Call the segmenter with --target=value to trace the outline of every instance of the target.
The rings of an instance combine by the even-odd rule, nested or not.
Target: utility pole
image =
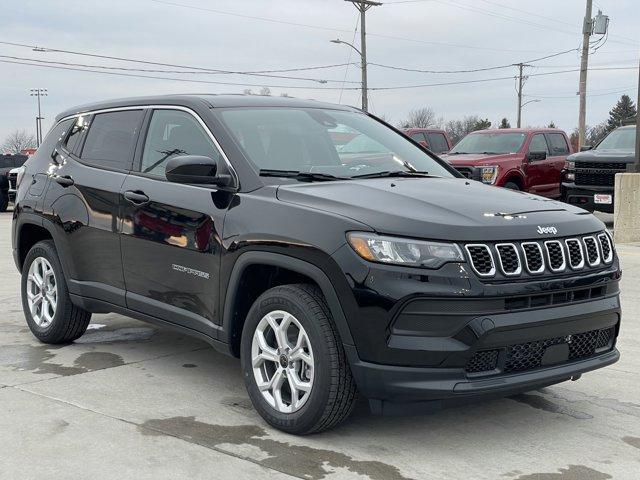
[[[360,13],[360,26],[361,40],[360,45],[362,77],[361,84],[362,82],[362,110],[368,111],[367,82],[367,71],[366,48],[366,29],[365,12],[374,6],[379,6],[383,4],[380,2],[369,0],[344,0],[351,3],[357,8]]]
[[[42,140],[42,120],[43,118],[41,114],[41,102],[40,97],[48,95],[47,89],[38,88],[36,89],[30,89],[30,96],[37,96],[38,114],[36,118],[36,133],[37,147],[39,147]]]
[[[578,150],[584,145],[586,125],[586,89],[589,48],[589,43],[592,30],[592,0],[586,0],[586,10],[583,25],[583,35],[580,72],[579,87],[579,101]]]
[[[523,87],[525,78],[523,75],[523,68],[531,65],[521,63],[517,63],[519,64],[514,64],[519,68],[518,83],[518,87],[517,91],[518,97],[517,120],[517,128],[521,128],[521,115],[523,104],[522,100],[523,96]]]
[[[636,128],[635,155],[635,163],[628,169],[635,173],[640,173],[640,60],[639,62],[639,71],[637,99]]]

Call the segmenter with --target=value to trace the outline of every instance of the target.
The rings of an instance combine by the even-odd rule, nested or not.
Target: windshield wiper
[[[385,171],[366,174],[352,176],[351,178],[360,178],[358,179],[367,178],[374,178],[397,177],[430,177],[429,173],[425,171],[408,171],[401,170],[397,171]]]
[[[276,177],[293,178],[295,179],[313,181],[313,180],[322,181],[345,180],[349,179],[346,177],[340,177],[329,174],[314,172],[303,172],[292,170],[264,169],[260,169],[259,174],[260,176],[271,177]]]

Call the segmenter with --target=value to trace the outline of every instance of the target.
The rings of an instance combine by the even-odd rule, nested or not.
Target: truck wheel
[[[4,212],[6,211],[8,207],[9,201],[8,193],[5,192],[0,194],[0,212]]]
[[[241,357],[243,373],[248,393],[255,408],[265,421],[274,427],[291,434],[310,434],[334,427],[349,416],[354,407],[357,391],[340,338],[321,292],[314,286],[302,284],[273,287],[264,293],[255,301],[248,314],[243,329],[241,344]]]
[[[512,182],[506,182],[504,186],[504,188],[514,190],[520,191],[520,187],[516,183]]]
[[[32,332],[40,341],[50,344],[68,343],[80,337],[86,330],[91,318],[91,314],[71,303],[61,265],[54,245],[51,239],[37,243],[29,252],[23,265],[21,287],[23,309],[29,327]]]

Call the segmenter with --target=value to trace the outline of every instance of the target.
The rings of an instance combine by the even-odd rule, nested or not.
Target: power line
[[[351,30],[303,23],[301,23],[253,15],[249,15],[203,7],[163,0],[148,0],[162,5],[195,10],[253,20],[299,27],[336,32],[351,33]],[[384,34],[368,32],[368,36],[386,39],[449,47],[491,51],[502,52],[525,53],[542,53],[545,51],[537,50],[518,50],[490,47],[483,47],[475,45],[470,45],[422,40]],[[432,1],[440,1],[438,0],[429,0]]]
[[[435,74],[445,74],[466,73],[470,73],[486,71],[508,68],[514,67],[514,63],[505,64],[496,66],[469,69],[451,70],[436,70],[418,69],[405,67],[393,66],[379,63],[369,62],[370,65],[374,65],[382,68],[412,72]],[[523,62],[521,63],[530,63],[555,57],[568,53],[578,51],[578,47],[573,49],[567,50]]]
[[[184,74],[192,75],[201,74],[215,75],[223,73],[226,74],[229,72],[209,71],[161,70],[159,69],[145,69],[129,67],[108,66],[104,65],[87,64],[38,59],[23,57],[4,55],[0,55],[1,58],[34,62],[38,63],[77,67],[101,69],[108,70],[127,71],[146,73]],[[329,82],[336,83],[343,83],[343,80],[330,80],[328,79],[320,81],[303,77],[282,76],[274,75],[268,75],[269,78],[291,79],[312,81],[320,83],[325,83]],[[354,81],[347,81],[347,83],[359,83]],[[238,72],[237,74],[248,75],[247,74]]]

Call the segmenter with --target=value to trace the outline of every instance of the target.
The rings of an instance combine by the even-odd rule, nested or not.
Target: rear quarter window
[[[565,138],[563,134],[557,133],[552,133],[548,135],[551,148],[551,155],[569,155],[569,148]]]
[[[94,166],[112,169],[130,170],[132,164],[135,147],[143,115],[143,110],[129,110],[124,111],[96,114],[91,121],[84,146],[80,157],[83,162]]]

